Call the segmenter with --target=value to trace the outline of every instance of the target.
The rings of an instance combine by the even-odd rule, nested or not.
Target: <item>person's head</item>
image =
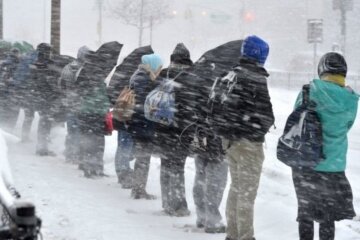
[[[344,57],[340,54],[335,52],[329,52],[322,56],[319,62],[318,67],[318,74],[321,80],[324,76],[329,75],[339,75],[345,78],[347,74],[347,64]]]
[[[92,51],[86,46],[82,46],[84,47],[79,48],[77,55],[77,61],[81,63],[84,63],[86,60],[89,54],[91,54]]]
[[[254,35],[245,38],[242,45],[241,50],[241,55],[242,57],[253,61],[262,66],[264,65],[268,56],[269,52],[269,45],[262,39]]]
[[[36,51],[37,49],[38,57],[38,61],[43,62],[49,61],[51,58],[52,53],[52,49],[51,45],[50,45],[46,43],[42,43],[38,45]]]
[[[155,54],[150,54],[146,55],[143,55],[141,59],[142,64],[147,66],[152,72],[153,73],[157,76],[160,72],[163,65],[162,59],[161,59],[159,55]]]
[[[170,57],[170,59],[171,63],[178,64],[186,65],[191,66],[193,65],[193,63],[190,57],[190,53],[189,51],[183,43],[178,43],[175,48],[173,52]]]
[[[20,57],[20,50],[17,48],[15,47],[11,49],[10,52],[11,55],[18,58]]]

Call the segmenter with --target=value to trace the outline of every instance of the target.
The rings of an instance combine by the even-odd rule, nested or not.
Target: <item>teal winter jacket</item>
[[[316,171],[325,172],[341,172],[345,171],[346,165],[346,159],[348,144],[347,134],[354,122],[357,114],[359,96],[352,90],[346,87],[342,87],[334,83],[327,81],[315,79],[310,84],[310,99],[316,103],[316,111],[322,124],[323,136],[323,150],[325,158],[318,165],[315,169]],[[295,107],[300,105],[302,101],[302,94],[300,93],[296,101]]]

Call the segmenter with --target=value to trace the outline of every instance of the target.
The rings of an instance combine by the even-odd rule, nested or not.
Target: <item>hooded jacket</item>
[[[64,98],[63,102],[67,109],[66,111],[77,112],[79,106],[80,98],[78,92],[77,85],[76,81],[81,69],[85,62],[87,54],[91,53],[91,50],[85,46],[80,48],[77,55],[77,59],[65,66],[62,71],[61,76],[59,82],[59,86],[63,92]]]
[[[315,79],[310,84],[310,98],[316,105],[316,111],[320,119],[322,125],[323,137],[323,151],[325,159],[319,163],[315,170],[322,172],[341,172],[345,171],[346,165],[346,159],[348,144],[347,134],[354,122],[357,114],[359,96],[350,89],[345,87],[342,87],[334,83],[327,81]],[[302,95],[300,92],[295,106],[299,106],[302,101]]]

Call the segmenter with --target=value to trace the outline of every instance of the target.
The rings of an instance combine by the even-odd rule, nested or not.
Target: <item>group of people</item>
[[[40,116],[36,154],[43,156],[56,155],[48,148],[51,127],[54,122],[66,122],[67,130],[65,156],[67,161],[78,164],[86,177],[104,176],[103,159],[105,144],[104,136],[110,133],[113,127],[118,133],[118,143],[115,159],[115,165],[118,181],[124,189],[131,189],[131,196],[135,199],[156,199],[146,189],[151,156],[156,154],[161,160],[160,178],[162,207],[165,214],[178,217],[190,215],[185,192],[185,165],[187,157],[194,156],[196,171],[193,192],[197,218],[196,226],[208,233],[226,233],[226,240],[254,240],[254,206],[265,156],[263,146],[266,135],[275,121],[267,83],[268,73],[264,67],[269,53],[269,45],[262,39],[256,36],[250,36],[243,40],[227,43],[206,53],[194,64],[189,51],[182,43],[178,43],[170,57],[170,66],[163,68],[163,60],[148,47],[140,50],[140,57],[130,56],[117,68],[107,88],[105,78],[115,66],[122,46],[116,42],[105,44],[95,52],[86,47],[79,48],[76,60],[54,55],[50,45],[43,43],[32,53],[20,60],[15,48],[1,66],[2,76],[0,88],[1,122],[12,125],[20,107],[25,110],[22,140],[27,142],[34,111],[38,112]],[[310,100],[316,104],[316,109],[322,124],[324,157],[315,169],[293,169],[293,180],[298,200],[299,240],[309,240],[314,238],[314,220],[320,223],[320,240],[330,240],[335,238],[334,222],[355,217],[350,184],[345,175],[347,143],[347,134],[355,120],[359,96],[345,83],[347,68],[345,59],[338,53],[331,52],[323,56],[319,64],[319,78],[310,82]],[[155,92],[174,97],[167,100],[171,107],[171,121],[155,121],[148,116],[164,106],[149,106],[149,96]],[[230,169],[231,183],[226,205],[226,227],[223,223],[219,208],[227,182],[228,169]],[[128,104],[132,112],[130,116],[124,117],[121,104]],[[302,97],[300,93],[295,108],[300,105]],[[130,168],[130,162],[135,159],[134,168]],[[120,84],[111,82],[122,79]],[[170,85],[171,91],[163,90]],[[19,82],[17,74],[23,78]],[[115,115],[115,109],[120,112]]]

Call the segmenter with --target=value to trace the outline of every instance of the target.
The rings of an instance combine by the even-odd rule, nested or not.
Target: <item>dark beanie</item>
[[[41,61],[46,61],[50,60],[52,48],[51,45],[50,45],[46,43],[42,43],[38,45],[36,51],[37,49],[38,55],[38,61],[43,62]]]
[[[171,55],[170,59],[172,63],[188,65],[193,65],[193,63],[190,57],[190,53],[189,51],[183,43],[178,43],[180,44],[177,44],[172,54]]]
[[[334,52],[330,52],[328,53],[327,53],[320,59],[318,67],[318,73],[319,77],[320,77],[325,74],[332,74],[341,75],[345,77],[346,77],[347,71],[347,64],[344,58],[341,54]]]

